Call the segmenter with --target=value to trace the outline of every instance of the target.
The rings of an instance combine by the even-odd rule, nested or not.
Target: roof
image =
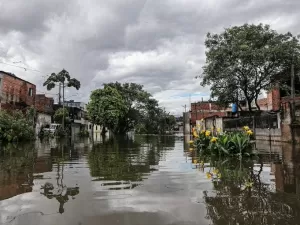
[[[15,78],[25,82],[33,85],[36,86],[36,85],[32,83],[18,77],[14,74],[9,72],[1,71],[0,70],[0,75],[1,73]]]

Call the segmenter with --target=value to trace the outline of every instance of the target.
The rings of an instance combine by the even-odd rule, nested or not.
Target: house
[[[16,76],[15,74],[3,71],[0,71],[0,109],[13,110],[17,109],[22,110],[26,109],[27,107],[34,106],[35,102],[36,90],[36,86],[33,84]]]
[[[215,103],[216,102],[210,101],[200,101],[202,102],[191,103],[191,125],[194,126],[196,125],[197,121],[201,121],[199,120],[204,119],[207,117],[211,117],[214,116],[223,117],[227,116],[231,113],[231,109],[228,109],[220,106]]]
[[[54,104],[54,99],[52,98],[47,97],[43,94],[38,94],[36,95],[35,104],[35,108],[37,112],[36,127],[36,133],[38,134],[42,128],[46,126],[51,124],[52,120],[52,116],[54,112],[53,106]]]

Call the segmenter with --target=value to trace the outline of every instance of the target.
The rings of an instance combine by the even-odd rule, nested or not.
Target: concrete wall
[[[36,133],[37,135],[40,131],[41,127],[47,125],[47,124],[50,125],[51,123],[51,116],[47,114],[42,113],[38,113],[37,115],[36,126]]]
[[[190,112],[184,112],[183,115],[184,132],[185,135],[187,135],[191,134],[191,129],[190,120],[191,116]]]
[[[281,141],[281,129],[266,129],[256,128],[255,131],[255,139],[258,140],[275,141]]]

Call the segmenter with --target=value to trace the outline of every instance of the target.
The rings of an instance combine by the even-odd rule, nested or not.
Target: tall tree
[[[59,74],[52,73],[47,79],[44,83],[44,84],[42,85],[47,87],[47,90],[52,90],[56,85],[57,84],[61,85],[63,90],[63,106],[64,108],[64,103],[65,87],[73,87],[79,90],[81,85],[79,81],[77,79],[73,78],[70,77],[69,72],[64,69],[63,70],[58,73]],[[62,120],[63,122],[63,129],[64,127],[64,119]]]
[[[290,33],[280,34],[273,30],[267,25],[254,25],[244,24],[246,25],[228,28],[220,34],[212,34],[208,33],[205,43],[207,49],[206,54],[206,64],[203,68],[203,80],[201,85],[211,85],[211,97],[216,99],[226,105],[244,100],[247,102],[249,111],[252,111],[251,105],[254,100],[258,109],[257,99],[263,90],[268,90],[278,82],[278,75],[290,68],[292,63],[298,62],[299,56],[299,46],[298,39]],[[289,74],[284,75],[289,77]]]
[[[158,107],[158,102],[152,98],[150,94],[144,90],[142,85],[131,83],[126,83],[122,84],[117,82],[113,83],[104,84],[104,88],[93,91],[88,106],[88,114],[93,123],[105,126],[116,134],[124,134],[135,129],[138,130],[143,130],[143,133],[161,133],[162,123],[160,122],[163,116],[162,109]]]
[[[118,133],[119,129],[119,121],[124,115],[127,109],[124,101],[122,97],[118,91],[114,87],[106,86],[102,89],[98,89],[93,91],[90,97],[90,101],[87,107],[88,115],[90,119],[93,124],[97,124],[103,126],[103,130],[106,127],[114,133]]]
[[[122,118],[119,118],[119,129],[118,133],[123,133],[123,134],[129,131],[134,129],[139,122],[140,116],[140,112],[145,106],[147,102],[151,95],[143,89],[143,86],[135,83],[126,83],[122,84],[118,82],[114,82],[116,83],[108,83],[103,86],[107,86],[115,88],[123,98],[126,108],[126,109]]]

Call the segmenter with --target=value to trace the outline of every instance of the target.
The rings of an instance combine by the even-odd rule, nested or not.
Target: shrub
[[[89,137],[89,133],[88,130],[80,130],[79,134],[77,134],[81,137]]]
[[[9,113],[5,111],[0,111],[0,140],[5,141],[11,142],[16,141],[20,141],[31,140],[35,139],[34,125],[32,120],[28,119],[19,111],[15,111],[11,113]]]
[[[252,152],[252,143],[251,138],[253,133],[248,127],[244,127],[244,131],[226,133],[218,132],[211,132],[207,130],[203,130],[194,134],[195,139],[194,141],[194,145],[201,154],[208,154],[221,155],[219,156],[226,155],[224,156],[231,155],[237,155],[241,156],[244,155],[249,156]]]

